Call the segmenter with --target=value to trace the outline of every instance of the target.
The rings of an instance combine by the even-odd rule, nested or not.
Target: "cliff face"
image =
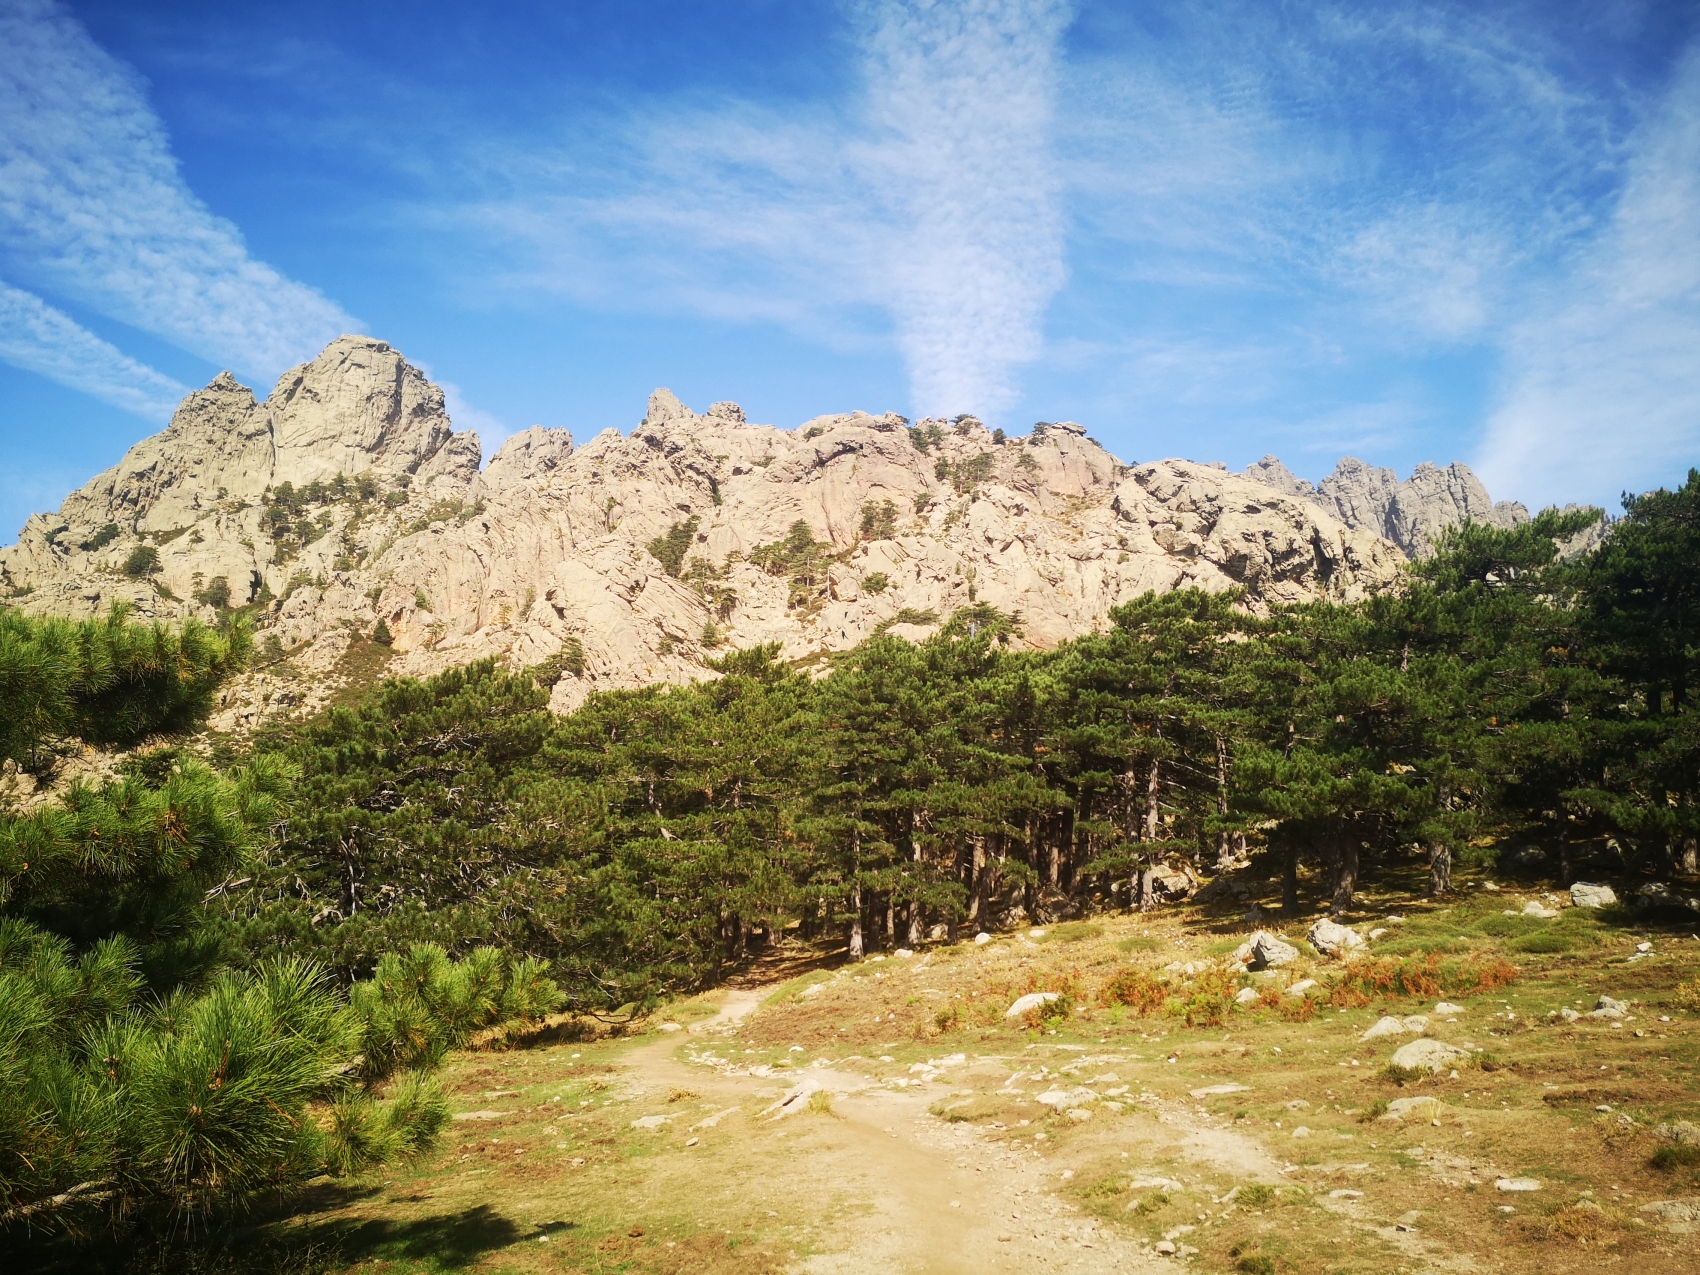
[[[1275,456],[1267,456],[1245,470],[1245,475],[1326,510],[1351,528],[1383,537],[1397,545],[1407,557],[1425,557],[1433,552],[1433,543],[1443,529],[1465,520],[1508,528],[1529,520],[1528,510],[1520,503],[1507,501],[1493,502],[1468,466],[1455,462],[1443,468],[1426,463],[1418,465],[1411,478],[1401,482],[1392,470],[1373,467],[1351,457],[1342,458],[1333,473],[1316,486],[1294,476]]]
[[[1066,421],[1001,442],[974,419],[909,426],[898,416],[826,415],[791,430],[750,423],[732,402],[697,413],[659,389],[631,436],[608,429],[577,448],[567,431],[535,428],[511,437],[480,474],[477,436],[453,432],[439,390],[383,342],[347,336],[283,378],[263,404],[226,374],[186,399],[169,426],[68,498],[58,514],[32,516],[16,545],[0,550],[0,582],[29,610],[92,615],[125,598],[145,617],[214,616],[219,605],[251,606],[266,659],[236,687],[216,726],[243,727],[274,707],[312,707],[334,688],[345,655],[382,624],[392,640],[391,672],[425,673],[484,656],[561,669],[551,703],[568,710],[593,690],[712,676],[703,660],[732,647],[779,641],[788,659],[814,661],[885,629],[916,639],[971,602],[1019,615],[1025,643],[1045,648],[1104,624],[1109,609],[1148,590],[1244,587],[1253,606],[1317,597],[1353,598],[1390,583],[1404,557],[1392,543],[1341,518],[1316,493],[1177,459],[1127,467]]]

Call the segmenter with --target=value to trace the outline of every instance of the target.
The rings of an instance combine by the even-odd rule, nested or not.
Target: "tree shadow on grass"
[[[405,1260],[432,1263],[435,1269],[449,1271],[462,1269],[488,1253],[522,1240],[532,1229],[504,1216],[485,1204],[454,1213],[406,1220],[375,1219],[350,1227],[326,1227],[335,1231],[335,1242],[344,1260],[351,1265],[368,1259]]]

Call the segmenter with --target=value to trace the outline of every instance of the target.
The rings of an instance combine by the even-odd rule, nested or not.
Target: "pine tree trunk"
[[[912,949],[918,947],[923,940],[925,932],[921,902],[913,900],[908,904],[907,933],[907,944]]]
[[[1336,918],[1343,916],[1353,903],[1359,870],[1359,848],[1355,840],[1348,838],[1342,840],[1337,858],[1337,870],[1331,910]]]
[[[1282,916],[1294,919],[1298,914],[1298,850],[1294,848],[1288,850],[1284,866],[1282,896]]]
[[[864,957],[863,924],[863,901],[861,887],[857,886],[852,893],[852,920],[848,943],[850,960],[859,961]]]
[[[1226,740],[1218,735],[1215,741],[1216,745],[1218,790],[1217,799],[1218,815],[1225,819],[1229,811],[1228,792],[1227,755]],[[1219,834],[1217,864],[1218,872],[1228,870],[1233,860],[1229,831],[1224,828]]]
[[[885,939],[886,948],[896,947],[896,909],[889,896],[887,896],[884,921]]]
[[[971,926],[977,929],[983,929],[982,918],[986,872],[986,851],[984,838],[976,835],[972,840],[973,851],[968,919]]]
[[[1451,877],[1452,859],[1450,848],[1436,839],[1429,844],[1430,868],[1428,890],[1428,898],[1440,898],[1451,891]]]
[[[1139,872],[1137,876],[1137,886],[1138,910],[1142,913],[1150,912],[1155,909],[1155,902],[1153,881],[1154,875],[1154,869],[1147,867]]]
[[[1690,835],[1683,840],[1680,858],[1680,871],[1689,875],[1700,874],[1700,838]]]
[[[1144,840],[1148,842],[1156,841],[1159,819],[1160,760],[1153,758],[1148,780],[1144,821]]]

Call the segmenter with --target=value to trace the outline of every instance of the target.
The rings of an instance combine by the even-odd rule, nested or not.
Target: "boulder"
[[[1627,1016],[1629,1008],[1629,1002],[1603,994],[1598,997],[1595,1009],[1585,1016],[1596,1019],[1621,1019]]]
[[[1316,979],[1302,979],[1285,989],[1288,996],[1301,997],[1319,985]]]
[[[1661,882],[1645,883],[1637,889],[1635,898],[1636,905],[1640,907],[1681,909],[1693,912],[1700,912],[1700,897],[1689,897],[1681,895],[1668,884]]]
[[[1258,969],[1288,965],[1297,959],[1298,953],[1296,948],[1268,931],[1262,930],[1256,932],[1234,952],[1234,960],[1253,968]]]
[[[1393,1120],[1413,1119],[1430,1120],[1437,1120],[1441,1113],[1441,1104],[1436,1097],[1422,1096],[1398,1098],[1391,1101],[1382,1119]]]
[[[1446,1001],[1442,1001],[1436,1004],[1434,1012],[1437,1014],[1454,1015],[1465,1012],[1464,1007]]]
[[[1658,1218],[1669,1232],[1680,1234],[1693,1234],[1700,1229],[1700,1197],[1692,1197],[1682,1200],[1654,1201],[1640,1206],[1639,1211]]]
[[[1363,946],[1365,941],[1361,935],[1349,927],[1341,925],[1327,918],[1321,918],[1313,924],[1307,934],[1307,940],[1316,951],[1326,956],[1338,958],[1353,949]]]
[[[805,1077],[790,1089],[777,1101],[762,1111],[760,1115],[779,1119],[807,1108],[809,1100],[813,1094],[825,1088],[819,1081],[811,1077]]]
[[[1256,1002],[1259,998],[1258,992],[1254,988],[1246,987],[1240,989],[1235,996],[1235,1002],[1243,1006]]]
[[[1366,1041],[1398,1035],[1409,1034],[1409,1030],[1401,1019],[1388,1016],[1380,1019],[1360,1036],[1360,1041]]]
[[[1680,1144],[1700,1144],[1700,1127],[1689,1121],[1679,1120],[1657,1125],[1653,1131],[1655,1137]]]
[[[1036,1101],[1060,1113],[1085,1106],[1098,1101],[1098,1093],[1082,1085],[1068,1090],[1054,1089],[1038,1095]]]
[[[1394,1066],[1410,1070],[1426,1070],[1434,1074],[1468,1060],[1470,1056],[1467,1050],[1429,1038],[1423,1038],[1408,1043],[1395,1051],[1390,1061]]]
[[[1573,904],[1577,907],[1596,909],[1617,904],[1618,899],[1613,889],[1609,885],[1594,883],[1578,882],[1569,887]]]
[[[1035,992],[1020,996],[1005,1012],[1006,1019],[1017,1018],[1042,1007],[1059,999],[1060,994],[1055,992]]]

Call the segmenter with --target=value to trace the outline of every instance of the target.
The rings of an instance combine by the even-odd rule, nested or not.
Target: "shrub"
[[[868,501],[862,505],[860,533],[863,540],[881,540],[894,538],[896,531],[897,507],[889,498],[878,502]]]
[[[1120,1005],[1130,1007],[1142,1015],[1159,1011],[1168,999],[1170,989],[1144,969],[1128,968],[1118,973],[1101,989],[1100,998],[1105,1005]]]
[[[158,550],[151,546],[137,546],[127,557],[122,567],[123,574],[132,579],[142,579],[157,573],[162,569]]]
[[[1276,1267],[1273,1259],[1266,1255],[1246,1255],[1238,1258],[1234,1269],[1247,1275],[1275,1275]]]
[[[227,576],[218,576],[209,581],[203,588],[195,591],[193,595],[196,601],[219,610],[229,610],[232,590]]]
[[[885,572],[872,572],[862,580],[862,586],[865,591],[876,596],[884,592],[889,585],[889,578]]]
[[[1184,1018],[1189,1026],[1217,1027],[1225,1024],[1234,1006],[1234,996],[1238,989],[1236,975],[1224,969],[1208,969],[1197,976],[1185,990],[1174,1011]]]
[[[109,522],[102,527],[87,540],[82,542],[79,547],[83,550],[90,552],[97,551],[118,538],[121,533],[116,523]]]
[[[1252,1184],[1241,1188],[1237,1199],[1242,1206],[1250,1208],[1263,1208],[1274,1202],[1277,1197],[1276,1190],[1269,1186],[1261,1184]]]
[[[693,516],[681,522],[673,522],[665,535],[654,538],[646,546],[649,553],[658,561],[669,576],[679,578],[683,568],[686,553],[694,541],[699,523],[697,517]]]
[[[1677,1143],[1663,1146],[1655,1151],[1650,1161],[1652,1167],[1663,1172],[1675,1172],[1679,1170],[1694,1167],[1700,1167],[1700,1144],[1692,1143]]]
[[[1445,994],[1458,995],[1478,994],[1507,986],[1518,977],[1518,969],[1502,959],[1443,962],[1439,953],[1431,952],[1420,959],[1382,956],[1351,962],[1331,990],[1329,1003],[1342,1008],[1362,1007],[1377,997],[1407,996],[1428,999]]]
[[[496,947],[478,947],[456,962],[437,944],[415,943],[404,953],[387,953],[379,962],[371,980],[355,985],[349,1001],[358,1020],[361,1049],[360,1074],[369,1084],[402,1070],[435,1067],[449,1049],[465,1044],[474,1032],[507,1024],[535,1022],[560,1006],[563,996],[547,974],[547,963],[525,957],[511,959]]]
[[[1673,1000],[1674,1007],[1690,1012],[1700,1013],[1700,976],[1678,985]]]

